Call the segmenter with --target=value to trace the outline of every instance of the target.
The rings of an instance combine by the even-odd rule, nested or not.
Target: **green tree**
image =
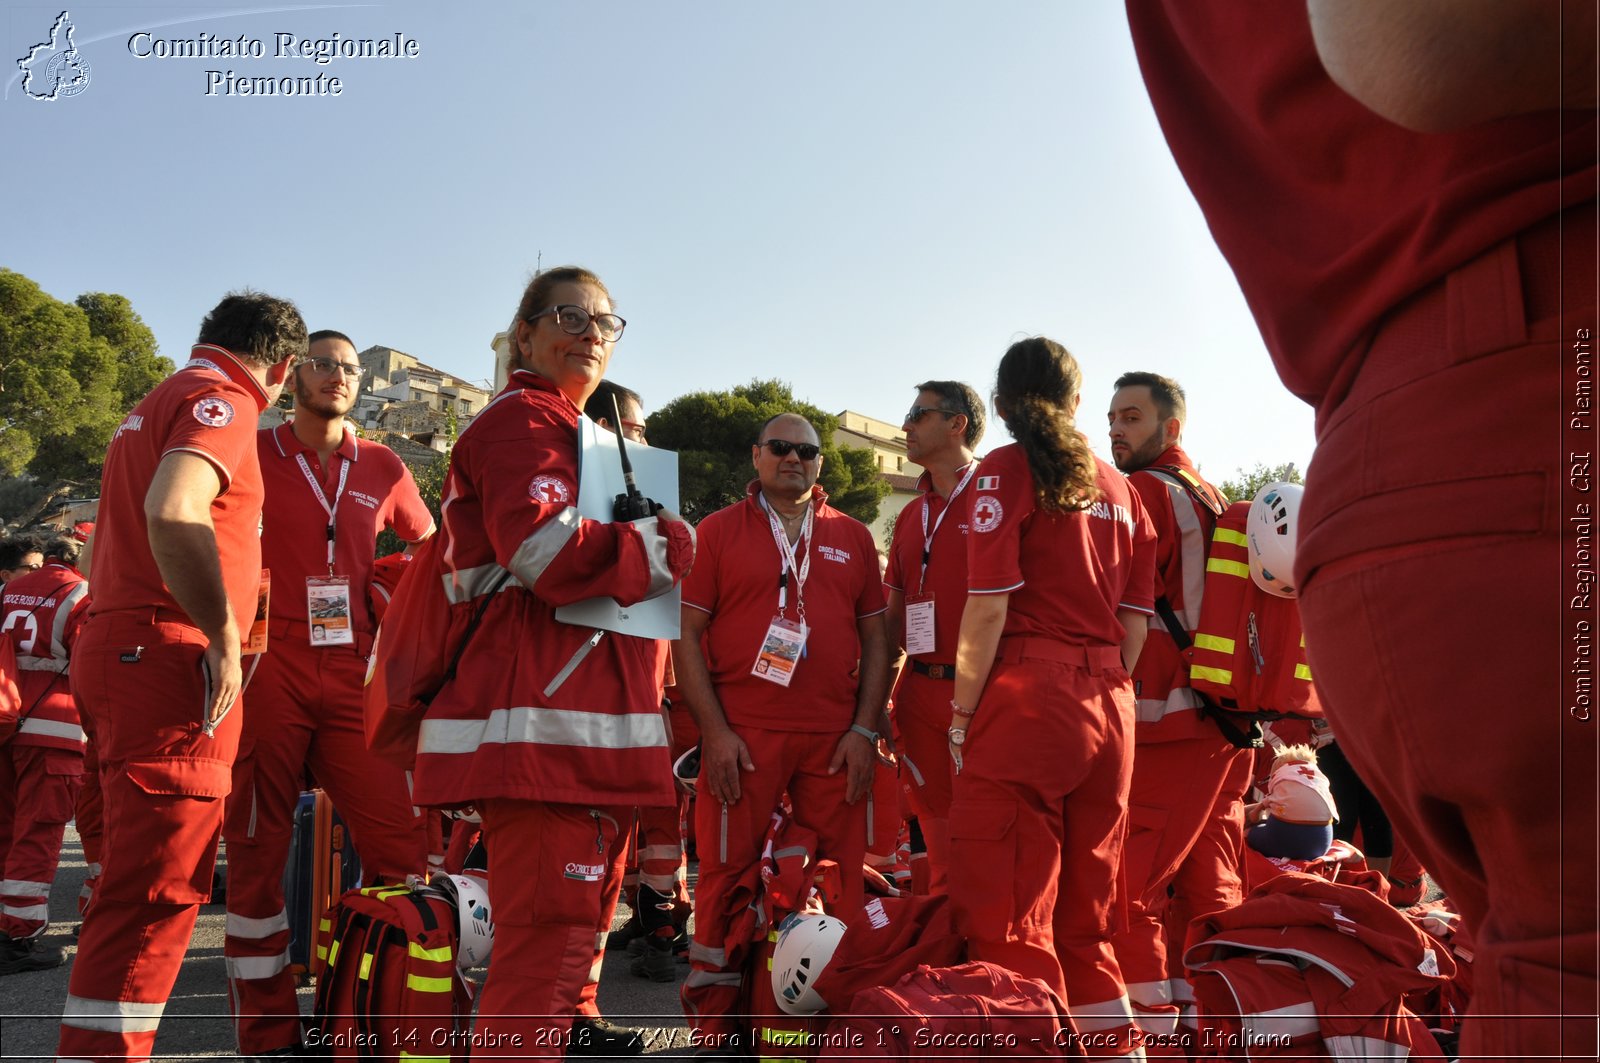
[[[1225,481],[1218,485],[1230,501],[1250,501],[1264,484],[1274,482],[1303,483],[1303,477],[1293,462],[1270,467],[1258,462],[1253,470],[1237,469],[1233,478]]]
[[[754,476],[749,454],[763,423],[781,412],[795,412],[804,416],[816,427],[823,449],[823,465],[819,480],[833,506],[869,525],[876,519],[880,502],[892,489],[878,475],[874,454],[867,448],[835,447],[831,441],[839,420],[814,405],[795,399],[790,384],[775,380],[756,380],[728,391],[692,393],[670,401],[649,418],[647,428],[651,444],[679,452],[681,513],[692,522],[745,497],[746,485]]]
[[[5,493],[6,516],[16,516],[47,496],[97,491],[105,450],[115,429],[134,402],[173,369],[171,363],[157,355],[155,338],[122,296],[88,292],[72,305],[55,300],[24,275],[0,268],[0,477],[31,476],[33,489],[16,487]]]

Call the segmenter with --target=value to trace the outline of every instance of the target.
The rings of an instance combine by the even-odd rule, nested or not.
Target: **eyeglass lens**
[[[309,358],[306,364],[310,365],[314,371],[321,375],[330,375],[337,369],[347,377],[352,379],[359,378],[363,372],[362,366],[344,363],[328,358]]]
[[[609,340],[613,340],[621,336],[625,323],[620,316],[613,314],[592,315],[581,307],[570,305],[563,305],[555,308],[555,314],[558,325],[564,332],[573,335],[580,335],[586,331],[592,318],[602,337]]]
[[[802,461],[809,461],[815,458],[821,450],[817,445],[806,443],[797,444],[784,440],[768,440],[763,444],[773,455],[781,458],[789,455],[792,451],[796,453]]]

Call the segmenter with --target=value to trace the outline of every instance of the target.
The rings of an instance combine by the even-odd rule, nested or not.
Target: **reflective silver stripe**
[[[18,671],[34,671],[51,672],[63,675],[68,674],[69,668],[69,662],[65,659],[55,659],[18,655],[17,660]]]
[[[1170,1005],[1174,1002],[1169,980],[1159,980],[1144,982],[1130,983],[1125,986],[1129,997],[1132,1001],[1147,1007]]]
[[[273,977],[287,969],[290,962],[288,950],[287,949],[273,956],[243,957],[225,957],[226,976],[231,980],[259,980]]]
[[[655,844],[641,847],[639,851],[640,860],[664,859],[675,861],[683,855],[682,845],[670,844]]]
[[[1241,1014],[1243,1033],[1247,1043],[1254,1041],[1265,1044],[1317,1033],[1320,1027],[1314,1002],[1304,1002],[1262,1012]]]
[[[0,894],[8,895],[33,896],[47,896],[53,883],[6,879],[0,882]]]
[[[63,642],[73,608],[88,594],[88,581],[78,581],[56,605],[51,637],[51,648],[52,656],[59,659],[63,666],[61,670],[65,674],[69,653]]]
[[[263,918],[247,917],[230,911],[226,913],[225,932],[228,937],[257,940],[266,938],[273,934],[290,930],[285,909],[271,916]]]
[[[1084,1005],[1069,1006],[1068,1011],[1074,1026],[1080,1033],[1110,1029],[1134,1024],[1132,1009],[1128,998],[1124,996],[1112,1000]]]
[[[1406,1046],[1379,1038],[1357,1035],[1336,1035],[1323,1037],[1324,1044],[1333,1059],[1355,1063],[1371,1060],[1402,1060],[1410,1058],[1411,1054]]]
[[[600,979],[603,961],[598,958],[591,966],[588,974],[586,983],[591,985],[598,984]]]
[[[715,985],[742,986],[742,976],[738,973],[726,973],[692,969],[684,982],[686,987],[697,987]]]
[[[1171,496],[1170,503],[1179,532],[1179,556],[1182,574],[1183,608],[1174,610],[1186,630],[1192,632],[1198,627],[1203,593],[1208,543],[1207,537],[1187,486],[1181,478],[1154,468],[1145,470],[1163,483]]]
[[[691,940],[688,956],[692,964],[696,962],[712,967],[722,968],[727,966],[727,962],[725,949],[708,947],[696,941]]]
[[[49,909],[47,903],[26,906],[15,906],[8,904],[0,905],[0,914],[26,921],[48,920]]]
[[[102,874],[102,865],[98,862],[92,862],[88,864],[88,873],[90,878],[96,878]]]
[[[493,710],[486,720],[425,719],[421,726],[418,747],[419,754],[469,754],[484,746],[523,743],[539,745],[616,749],[663,747],[668,744],[665,726],[659,712],[613,715],[566,709],[520,707]]]
[[[97,1000],[68,995],[64,1006],[62,1025],[75,1028],[114,1033],[153,1032],[158,1026],[166,1003]]]
[[[594,947],[597,952],[604,950],[606,939],[608,935],[604,932],[597,932],[595,936],[595,943]]]
[[[658,518],[652,517],[631,522],[643,537],[650,577],[649,586],[642,600],[653,599],[669,592],[675,584],[668,563],[668,550],[669,540],[661,533]],[[690,529],[691,542],[695,541],[692,527],[685,522],[683,526]]]
[[[16,732],[20,734],[32,734],[81,742],[86,742],[86,732],[78,725],[66,722],[39,719],[29,716],[21,721]]]
[[[546,522],[520,545],[511,558],[510,569],[516,579],[523,587],[532,588],[554,559],[567,544],[578,529],[583,519],[577,509],[570,506],[559,514]]]
[[[1193,988],[1185,978],[1175,978],[1168,981],[1171,1001],[1181,1005],[1193,1005],[1196,1001]]]
[[[1200,707],[1200,699],[1197,693],[1189,687],[1180,687],[1170,692],[1166,699],[1137,699],[1136,704],[1136,721],[1142,723],[1154,723],[1160,721],[1170,714],[1185,711],[1194,711]]]
[[[920,770],[912,760],[902,751],[899,755],[902,763],[909,768],[915,784],[919,789],[925,786],[925,779]]]
[[[669,894],[673,892],[677,881],[677,873],[665,875],[650,874],[641,872],[639,876],[639,882],[661,894]]]
[[[465,602],[488,592],[505,573],[506,569],[493,562],[472,568],[445,572],[440,576],[447,599],[453,604]],[[501,592],[520,586],[514,580],[506,580],[500,587]]]

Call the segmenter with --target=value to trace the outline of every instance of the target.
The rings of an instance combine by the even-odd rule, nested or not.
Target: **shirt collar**
[[[505,390],[509,391],[514,388],[540,390],[560,396],[571,404],[571,399],[550,380],[538,374],[526,369],[517,369],[510,373]],[[572,404],[575,410],[576,405]]]
[[[210,344],[196,344],[191,350],[191,361],[182,368],[187,369],[199,363],[199,367],[213,369],[248,391],[257,402],[258,412],[263,411],[270,404],[268,392],[252,370],[231,352],[222,347]]]
[[[762,505],[760,497],[761,489],[759,478],[750,480],[747,486],[747,501],[759,509]],[[827,495],[820,482],[813,485],[811,503],[814,508],[820,509],[827,499]]]
[[[305,444],[293,433],[292,422],[284,422],[273,430],[273,437],[280,455],[286,457],[298,452],[315,453],[313,448]],[[349,461],[357,461],[359,448],[358,437],[347,421],[344,427],[344,437],[334,452]]]
[[[930,472],[925,469],[916,482],[916,490],[925,494],[932,496],[936,494]],[[957,482],[959,483],[961,477],[965,475],[969,467],[977,464],[979,459],[975,457],[968,462],[959,467],[957,471]]]

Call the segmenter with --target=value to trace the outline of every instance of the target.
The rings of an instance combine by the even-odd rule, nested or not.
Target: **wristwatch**
[[[960,746],[964,744],[967,734],[967,729],[952,727],[947,730],[947,735],[949,743],[956,746]]]

